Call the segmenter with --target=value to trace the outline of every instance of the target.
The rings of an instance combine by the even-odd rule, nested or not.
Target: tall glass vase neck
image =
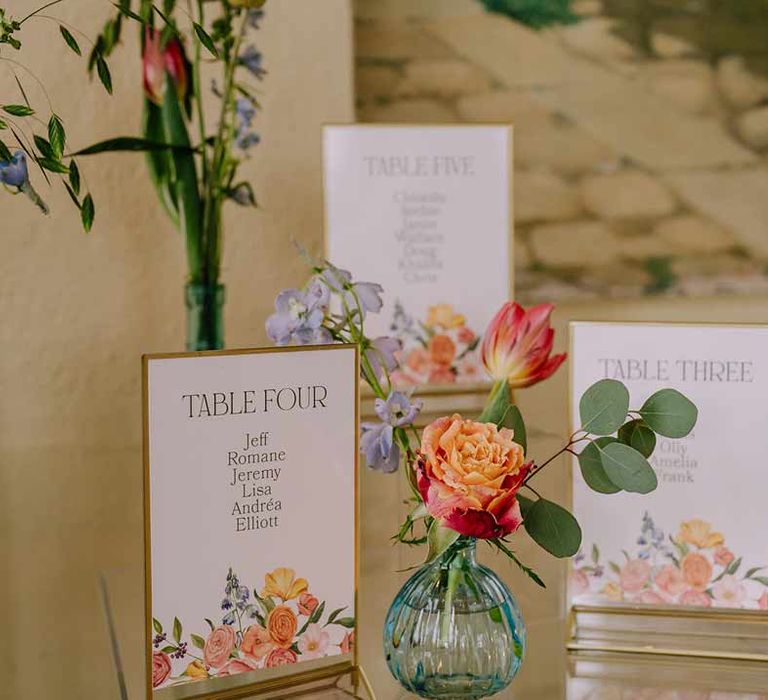
[[[439,560],[443,566],[454,568],[465,566],[476,566],[477,540],[474,538],[462,536],[441,556]]]
[[[187,351],[217,350],[224,347],[223,309],[225,297],[225,287],[220,284],[188,283],[185,289],[185,299],[187,311]]]

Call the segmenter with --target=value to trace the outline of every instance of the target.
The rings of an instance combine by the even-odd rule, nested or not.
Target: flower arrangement
[[[225,290],[220,283],[222,244],[222,209],[227,200],[243,206],[257,206],[251,183],[238,179],[238,169],[260,138],[252,127],[259,103],[252,84],[265,76],[261,55],[249,38],[262,19],[265,0],[199,0],[183,5],[175,0],[120,0],[96,39],[83,38],[93,46],[86,62],[110,94],[113,90],[108,60],[119,44],[125,23],[134,23],[140,34],[144,93],[141,137],[116,137],[73,152],[68,150],[64,123],[54,111],[45,125],[31,103],[16,69],[25,67],[11,58],[0,58],[14,74],[19,91],[19,104],[1,104],[0,131],[8,131],[12,139],[7,143],[0,139],[0,182],[14,194],[25,193],[47,214],[48,208],[31,183],[28,163],[34,163],[47,182],[52,174],[59,177],[80,213],[85,231],[91,230],[96,210],[92,196],[85,191],[78,162],[81,157],[112,151],[145,152],[150,178],[172,223],[185,236],[188,271],[186,301],[189,312],[187,346],[191,351],[223,347],[222,308]],[[77,56],[83,56],[79,31],[50,15],[50,8],[68,0],[52,0],[16,21],[0,6],[0,46],[18,52],[22,47],[20,33],[32,19],[56,23],[63,41]],[[206,90],[201,75],[205,64],[220,66],[220,74]],[[210,128],[206,120],[208,100],[216,101],[217,118]]]
[[[565,362],[565,354],[552,354],[555,333],[550,324],[552,305],[541,305],[526,310],[514,302],[505,303],[490,323],[479,347],[482,364],[493,383],[483,413],[475,419],[455,414],[438,418],[419,433],[412,423],[423,406],[393,385],[402,343],[393,337],[368,338],[365,331],[366,316],[381,310],[383,289],[375,283],[354,281],[351,274],[326,262],[314,266],[312,276],[303,289],[286,290],[277,297],[274,314],[265,322],[268,334],[277,345],[323,342],[357,343],[361,349],[362,377],[376,394],[375,409],[379,421],[362,424],[361,448],[371,469],[395,473],[402,463],[410,486],[412,510],[396,535],[396,540],[409,545],[428,544],[427,563],[461,544],[460,539],[482,539],[516,563],[537,583],[544,585],[537,573],[519,561],[508,538],[522,527],[539,546],[556,557],[571,557],[580,550],[582,535],[578,522],[566,509],[542,496],[533,484],[537,476],[563,454],[577,455],[585,483],[603,495],[623,491],[647,493],[657,488],[657,477],[648,460],[656,446],[656,435],[681,439],[693,429],[698,409],[682,394],[670,388],[656,392],[637,409],[630,409],[629,391],[621,382],[609,379],[598,381],[585,392],[579,402],[581,425],[556,453],[540,460],[530,456],[522,413],[512,401],[511,390],[532,385],[551,376]]]
[[[571,589],[575,596],[591,595],[612,601],[648,604],[673,604],[685,606],[768,609],[768,577],[760,574],[767,568],[758,566],[745,569],[743,560],[726,546],[724,535],[712,529],[710,523],[697,518],[682,522],[676,535],[667,536],[649,514],[645,513],[637,543],[638,548],[632,557],[627,551],[623,562],[608,561],[607,568],[601,561],[601,553],[596,545],[592,545],[590,560],[581,552],[575,557],[575,565],[571,573]]]
[[[351,617],[342,617],[345,607],[338,608],[325,615],[327,603],[312,595],[307,579],[297,578],[293,569],[281,567],[265,575],[265,583],[260,592],[245,585],[231,568],[227,573],[219,621],[204,620],[209,629],[206,636],[192,633],[186,638],[182,622],[174,617],[170,638],[159,620],[153,618],[152,688],[175,685],[216,677],[230,676],[265,668],[273,668],[333,655],[350,653],[353,649],[355,620]]]

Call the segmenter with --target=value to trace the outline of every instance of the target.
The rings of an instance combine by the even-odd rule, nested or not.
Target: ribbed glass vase
[[[462,538],[435,561],[424,566],[407,581],[392,603],[385,621],[384,644],[388,666],[395,678],[409,691],[426,698],[482,698],[498,693],[510,684],[522,665],[526,644],[525,625],[518,605],[510,591],[494,572],[476,561],[476,539]]]

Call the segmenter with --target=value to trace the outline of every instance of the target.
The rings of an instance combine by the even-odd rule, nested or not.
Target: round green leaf
[[[645,494],[652,492],[657,487],[658,483],[656,474],[644,456],[631,447],[620,442],[615,442],[605,446],[600,451],[601,462],[608,478],[612,483],[629,492]]]
[[[628,422],[619,429],[618,436],[619,441],[635,449],[647,458],[653,454],[656,444],[656,434],[640,419]]]
[[[599,381],[588,388],[581,398],[579,406],[582,429],[594,435],[610,435],[619,429],[624,422],[629,408],[629,393],[626,387],[618,380],[605,379]]]
[[[560,506],[545,499],[539,499],[528,508],[524,517],[524,527],[533,540],[549,553],[558,558],[570,557],[577,553],[581,545],[582,535],[580,526],[572,514]]]
[[[601,437],[589,443],[582,451],[578,457],[582,475],[585,481],[590,488],[598,493],[607,494],[612,494],[621,491],[608,477],[603,466],[601,455],[601,449],[610,444],[617,441],[611,437]]]
[[[681,438],[687,436],[696,424],[698,413],[697,407],[686,397],[677,390],[670,388],[666,388],[657,392],[646,400],[639,412],[649,427],[658,434],[671,438]]]

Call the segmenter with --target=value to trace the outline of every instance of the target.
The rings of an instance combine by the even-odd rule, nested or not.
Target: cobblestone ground
[[[512,122],[515,126],[516,269],[518,296],[523,302],[656,295],[768,294],[768,80],[751,72],[740,57],[727,54],[714,63],[698,53],[697,48],[674,35],[652,34],[654,58],[646,58],[616,33],[615,21],[603,15],[600,0],[583,0],[575,5],[582,19],[575,25],[535,32],[503,16],[487,14],[475,0],[356,0],[356,72],[358,115],[362,122]]]

